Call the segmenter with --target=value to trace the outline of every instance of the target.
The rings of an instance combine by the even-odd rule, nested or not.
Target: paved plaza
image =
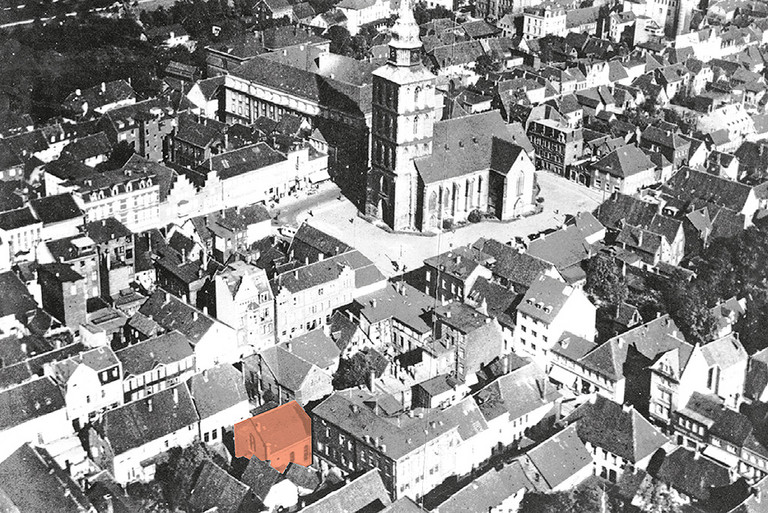
[[[523,236],[560,225],[566,214],[575,214],[581,211],[592,211],[604,200],[601,193],[547,172],[536,172],[541,189],[540,196],[544,197],[543,212],[532,216],[507,223],[489,221],[465,226],[454,231],[432,236],[389,233],[357,216],[357,209],[346,199],[338,200],[336,192],[327,192],[334,186],[326,184],[324,194],[309,197],[285,206],[280,220],[300,223],[304,221],[358,249],[375,263],[387,277],[399,274],[391,262],[395,261],[410,270],[420,267],[425,258],[447,251],[451,248],[469,244],[481,237],[489,237],[505,242],[519,236]]]

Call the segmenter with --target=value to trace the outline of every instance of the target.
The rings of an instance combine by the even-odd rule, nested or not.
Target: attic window
[[[221,160],[222,166],[226,169],[227,169],[231,166],[230,165],[227,159],[223,159]]]
[[[550,306],[545,306],[544,308],[544,312],[548,314],[552,312],[552,307]]]

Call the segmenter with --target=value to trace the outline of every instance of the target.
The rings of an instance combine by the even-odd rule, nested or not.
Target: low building
[[[311,402],[319,400],[333,393],[332,376],[315,365],[299,357],[284,347],[274,346],[264,350],[259,354],[245,358],[244,363],[244,372],[249,395],[267,401],[273,400],[280,404],[296,401],[303,406]]]
[[[246,391],[243,375],[230,364],[222,364],[192,376],[187,382],[199,419],[199,437],[202,442],[208,444],[224,443],[225,433],[230,432],[236,424],[250,417],[250,405]]]
[[[592,475],[593,460],[590,453],[578,436],[576,426],[569,426],[529,451],[519,460],[526,475],[531,475],[533,484],[539,488],[548,491],[568,491],[579,484]]]
[[[282,473],[290,462],[308,467],[312,462],[312,430],[310,418],[297,402],[292,401],[240,422],[235,425],[235,453],[237,457],[257,458],[263,461],[269,461],[271,466]]]
[[[619,481],[624,473],[629,471],[646,470],[652,458],[658,450],[668,450],[673,446],[669,439],[632,407],[627,405],[623,406],[599,395],[593,395],[588,402],[578,407],[563,420],[569,425],[576,424],[576,432],[592,455],[594,467],[594,474],[615,483]]]
[[[61,388],[65,399],[67,416],[77,430],[96,419],[99,414],[106,410],[113,409],[123,404],[122,382],[123,378],[122,365],[110,347],[99,347],[81,353],[76,356],[51,364],[47,372]]]
[[[643,151],[634,145],[628,145],[617,149],[592,164],[592,187],[607,192],[611,194],[615,192],[629,195],[634,194],[640,189],[664,180],[660,173],[656,173],[656,166]]]
[[[111,473],[118,484],[125,485],[134,482],[148,482],[154,478],[158,458],[171,447],[185,447],[191,445],[198,435],[198,416],[186,385],[178,385],[104,413],[99,429],[89,429],[87,443],[89,455],[97,465]]]
[[[116,351],[115,355],[122,365],[123,373],[122,387],[125,401],[129,402],[141,399],[147,396],[177,385],[183,382],[195,373],[195,361],[192,346],[187,338],[177,331],[171,331]]]
[[[234,329],[175,297],[162,289],[158,288],[146,301],[128,323],[129,340],[145,340],[155,335],[177,330],[188,339],[193,346],[197,370],[209,369],[220,363],[233,363],[239,359],[243,349],[238,345],[236,333]]]

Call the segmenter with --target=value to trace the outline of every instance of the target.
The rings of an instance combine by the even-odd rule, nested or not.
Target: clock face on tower
[[[410,55],[410,60],[411,64],[418,64],[420,61],[420,54],[419,50],[411,50]]]

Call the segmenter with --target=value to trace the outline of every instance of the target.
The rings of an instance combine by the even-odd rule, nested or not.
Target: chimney
[[[153,412],[153,401],[152,397],[149,397],[147,401],[148,410],[150,413]]]
[[[372,308],[376,308],[377,304],[377,300],[375,298],[370,300],[370,304]]]
[[[285,343],[285,347],[286,351],[291,352],[292,352],[292,343],[289,341]]]
[[[187,253],[186,248],[182,248],[181,253],[181,264],[186,263],[187,257]]]
[[[461,257],[460,255],[456,255],[455,259],[455,263],[458,264],[462,263],[461,262]]]
[[[695,451],[694,452],[694,460],[698,460],[700,458],[700,454],[698,450],[697,450]]]
[[[505,375],[509,373],[509,358],[510,357],[506,356],[502,359],[502,364],[503,374]]]
[[[101,82],[101,92],[104,93],[106,92],[106,84],[105,82]]]
[[[628,413],[632,412],[631,411],[631,406],[628,404],[624,403],[623,405],[622,403],[622,408],[623,412]]]
[[[82,94],[82,93],[81,89],[76,89],[75,92],[76,96],[81,96]]]
[[[480,305],[479,309],[482,314],[487,316],[488,314],[487,302],[485,298],[484,297]]]
[[[448,310],[445,315],[446,318],[451,318],[451,312],[452,311]]]
[[[202,373],[203,378],[205,382],[208,382],[208,373],[207,369],[204,369]]]
[[[27,354],[28,349],[26,343],[21,343],[20,345],[20,349],[22,353]]]
[[[173,388],[173,400],[175,405],[178,405],[179,401],[178,388],[178,386]]]
[[[351,407],[352,412],[356,414],[358,414],[360,410],[358,405],[357,404],[353,404]]]
[[[368,375],[367,385],[370,391],[372,392],[374,391],[376,375],[375,377],[375,371],[371,370]]]
[[[198,313],[195,309],[195,311],[193,311],[193,320],[196,321],[198,320]]]

